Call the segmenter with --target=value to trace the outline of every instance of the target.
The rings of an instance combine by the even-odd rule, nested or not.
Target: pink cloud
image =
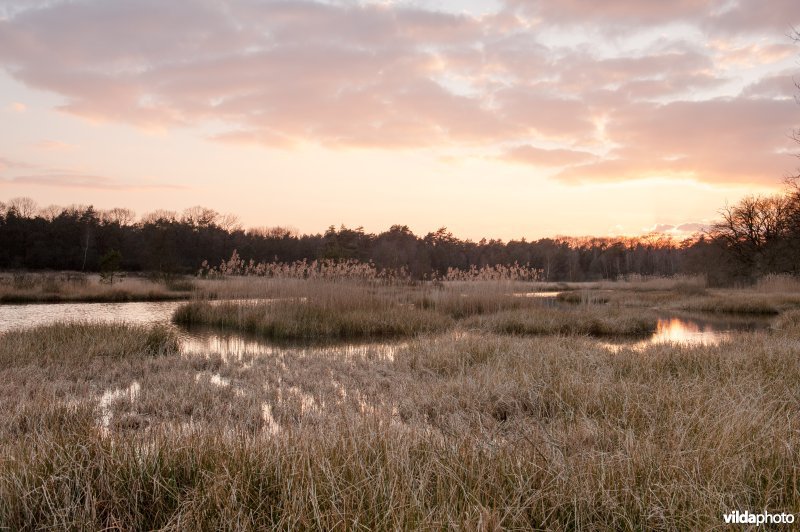
[[[43,140],[36,143],[35,146],[43,150],[50,151],[58,151],[71,150],[75,148],[75,145],[56,140]]]
[[[504,159],[511,161],[540,166],[560,167],[585,163],[598,157],[585,151],[565,149],[545,149],[527,145],[521,145],[508,150],[503,155]]]
[[[334,147],[404,148],[466,146],[490,155],[502,150],[504,160],[554,167],[565,181],[633,179],[651,175],[687,175],[708,182],[778,181],[792,163],[779,153],[787,149],[786,133],[793,127],[789,73],[767,70],[748,79],[747,88],[737,98],[709,96],[740,80],[730,70],[745,65],[777,65],[793,52],[788,40],[748,42],[741,34],[776,30],[779,18],[752,1],[686,0],[667,2],[565,0],[561,2],[507,0],[502,10],[485,18],[383,4],[305,0],[198,0],[188,3],[147,0],[87,1],[77,2],[54,1],[28,10],[21,3],[0,26],[0,68],[24,84],[63,96],[62,110],[93,120],[122,122],[150,128],[199,127],[209,123],[223,124],[226,132],[212,137],[225,142],[255,143],[279,149],[307,142]],[[692,42],[666,30],[657,42],[610,53],[540,38],[541,30],[573,26],[590,27],[609,34],[622,26],[636,31],[675,23],[685,24],[703,37]],[[800,8],[781,0],[783,21],[800,21]],[[558,149],[538,148],[556,142]]]
[[[612,26],[664,24],[681,20],[694,19],[711,13],[725,5],[725,0],[676,0],[668,2],[644,2],[637,0],[561,0],[554,2],[543,0],[506,0],[506,4],[509,8],[556,23],[565,24],[583,24],[605,22]]]
[[[695,102],[680,101],[662,105],[642,103],[613,113],[606,127],[609,137],[622,146],[612,152],[610,158],[598,162],[570,167],[559,173],[562,179],[578,181],[599,180],[620,180],[662,176],[682,175],[709,182],[748,182],[777,183],[793,169],[794,160],[784,153],[794,145],[789,137],[794,123],[794,102],[783,100],[738,98]]]
[[[560,0],[556,2],[545,0],[505,0],[505,4],[510,11],[520,13],[535,20],[541,20],[560,25],[591,26],[607,31],[618,31],[622,29],[636,30],[652,26],[664,26],[677,23],[692,24],[719,34],[740,34],[764,32],[787,32],[800,21],[800,4],[793,0],[774,0],[766,9],[763,3],[753,0],[675,0],[667,2],[645,2],[638,0]]]
[[[37,174],[0,178],[0,182],[19,184],[26,184],[56,187],[113,190],[169,189],[179,189],[183,187],[167,184],[133,184],[120,182],[114,179],[102,176],[66,173],[50,173],[48,174]]]

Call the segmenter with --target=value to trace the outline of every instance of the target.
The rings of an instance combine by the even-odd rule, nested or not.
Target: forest
[[[223,215],[207,207],[192,207],[180,213],[159,210],[137,219],[133,211],[121,207],[105,211],[82,205],[39,208],[31,198],[13,198],[0,203],[0,268],[8,270],[52,270],[99,271],[109,253],[118,258],[120,270],[165,276],[197,273],[204,262],[215,266],[237,253],[244,261],[289,263],[302,260],[353,260],[372,264],[379,270],[402,270],[413,279],[431,279],[444,275],[447,271],[515,264],[539,270],[544,281],[589,281],[632,276],[705,275],[712,286],[745,284],[769,273],[797,273],[800,266],[800,190],[796,180],[789,180],[783,193],[771,197],[751,196],[720,210],[718,221],[705,231],[682,240],[656,233],[639,237],[558,237],[535,240],[461,240],[444,227],[420,237],[404,225],[395,225],[376,235],[361,228],[329,227],[323,234],[303,234],[281,227],[243,229],[234,215]]]

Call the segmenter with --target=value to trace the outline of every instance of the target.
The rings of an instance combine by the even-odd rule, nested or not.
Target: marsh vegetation
[[[13,529],[122,527],[138,529],[235,528],[401,528],[700,529],[718,526],[720,514],[738,507],[800,510],[796,473],[800,466],[798,404],[800,376],[800,312],[783,304],[792,293],[756,288],[738,293],[738,297],[775,297],[781,313],[768,330],[730,333],[716,344],[618,344],[614,350],[593,335],[639,335],[655,326],[656,310],[641,307],[646,301],[666,305],[692,297],[727,297],[728,293],[703,288],[703,295],[687,294],[680,281],[588,287],[608,295],[603,302],[590,298],[572,303],[519,295],[557,287],[510,282],[419,284],[233,278],[198,282],[224,301],[193,300],[175,312],[176,321],[202,322],[229,331],[250,330],[258,337],[313,341],[392,337],[401,340],[388,349],[367,346],[354,352],[336,345],[316,352],[280,344],[268,352],[244,351],[235,356],[181,351],[175,326],[59,323],[0,334],[0,526]],[[564,285],[556,288],[577,293],[587,287]]]
[[[192,280],[175,278],[167,280],[137,276],[117,279],[114,283],[104,282],[104,278],[98,275],[89,275],[77,272],[35,273],[12,273],[0,274],[0,304],[43,303],[88,302],[164,301],[190,299],[196,286]]]

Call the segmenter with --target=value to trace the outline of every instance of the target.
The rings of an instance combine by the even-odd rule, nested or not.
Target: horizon
[[[53,218],[64,212],[93,210],[98,216],[98,220],[104,220],[104,214],[113,214],[113,211],[126,211],[131,217],[120,225],[127,226],[147,224],[153,216],[159,216],[177,223],[186,223],[187,213],[194,209],[209,209],[214,215],[213,224],[230,233],[241,231],[247,234],[257,234],[264,231],[275,230],[282,230],[294,238],[324,236],[327,231],[360,231],[365,234],[375,236],[389,232],[396,227],[407,228],[415,237],[422,239],[431,234],[444,230],[463,243],[498,242],[505,243],[516,242],[534,242],[542,240],[565,241],[600,240],[625,241],[643,241],[655,239],[667,239],[675,243],[687,240],[695,240],[708,233],[712,229],[713,224],[694,227],[658,227],[651,231],[637,234],[577,235],[567,235],[557,234],[531,238],[524,236],[505,238],[484,235],[478,238],[466,237],[456,234],[447,226],[442,226],[428,230],[415,230],[409,224],[395,223],[382,228],[368,229],[362,225],[351,226],[328,224],[324,229],[301,231],[296,227],[278,224],[271,226],[244,226],[235,213],[222,213],[210,207],[198,205],[179,210],[158,209],[154,211],[139,213],[121,206],[117,206],[110,209],[101,209],[89,204],[52,205],[42,206],[31,197],[17,197],[6,199],[0,198],[0,216],[12,208],[13,203],[21,201],[33,201],[34,211],[28,215],[20,215],[24,218],[41,217],[52,223]]]
[[[244,227],[282,226],[310,235],[341,226],[377,233],[401,221],[419,236],[444,227],[462,239],[635,238],[655,232],[681,238],[714,221],[720,209],[749,195],[779,193],[786,177],[797,173],[793,132],[797,110],[795,79],[800,51],[790,35],[800,24],[800,4],[783,0],[768,12],[752,1],[694,0],[672,5],[646,6],[626,0],[611,0],[599,5],[578,0],[557,4],[514,0],[408,1],[198,1],[173,5],[149,0],[5,1],[0,11],[0,198],[31,197],[41,206],[87,204],[99,209],[132,208],[137,214],[200,205],[238,216]]]

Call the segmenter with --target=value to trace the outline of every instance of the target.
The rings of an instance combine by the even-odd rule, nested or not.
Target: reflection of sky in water
[[[290,352],[298,356],[334,356],[350,358],[365,357],[387,358],[392,359],[397,349],[406,344],[397,342],[306,344],[289,344],[268,342],[256,337],[207,329],[197,330],[186,330],[175,327],[179,333],[183,353],[189,355],[219,354],[225,359],[238,359],[246,355],[273,355]],[[94,303],[0,305],[0,332],[64,321],[125,322],[136,324],[170,324],[172,313],[182,302]],[[664,315],[659,319],[656,332],[649,338],[635,342],[623,341],[604,344],[615,349],[624,346],[639,348],[654,344],[672,343],[690,345],[715,345],[730,335],[729,331],[763,329],[768,327],[770,320],[746,317],[692,314],[688,315]],[[530,292],[516,296],[541,298],[545,301],[553,301],[559,292]]]
[[[232,359],[237,360],[246,355],[278,355],[289,352],[296,356],[323,356],[353,358],[369,357],[393,359],[397,349],[407,344],[398,342],[342,343],[303,345],[296,343],[275,343],[244,335],[235,334],[219,334],[211,332],[206,329],[202,332],[181,330],[181,351],[186,355],[199,355],[218,354],[225,360]]]
[[[135,324],[143,324],[168,323],[174,310],[184,302],[172,301],[170,302],[137,302],[115,303],[76,303],[44,304],[0,305],[0,332],[21,328],[26,328],[63,321],[125,322]]]
[[[617,342],[606,342],[602,344],[606,347],[615,350],[625,347],[636,349],[643,349],[651,345],[664,344],[669,343],[688,346],[697,345],[717,345],[722,341],[730,337],[730,332],[737,331],[763,330],[767,328],[772,320],[764,318],[721,317],[713,315],[707,316],[685,316],[677,317],[671,316],[658,318],[656,330],[649,338],[637,341],[621,340]]]
[[[658,319],[657,329],[653,336],[649,339],[648,343],[663,343],[670,342],[686,344],[716,345],[729,334],[725,331],[721,331],[709,324],[701,324],[701,323],[678,318]]]

